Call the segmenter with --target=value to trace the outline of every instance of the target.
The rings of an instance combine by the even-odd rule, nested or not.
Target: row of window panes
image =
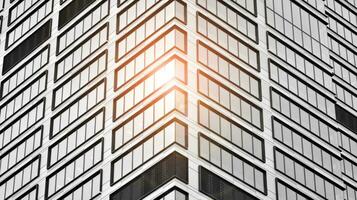
[[[243,97],[236,93],[232,90],[222,85],[217,81],[207,75],[203,74],[200,70],[198,73],[198,91],[202,94],[206,96],[222,106],[232,112],[239,117],[248,122],[259,129],[263,129],[262,121],[263,117],[262,109],[261,109],[250,102]]]
[[[46,178],[46,189],[47,193],[45,198],[47,199],[51,197],[67,186],[82,175],[88,171],[103,160],[103,140],[98,140],[98,141],[82,152],[73,159],[66,163],[59,169],[54,172]]]
[[[114,144],[113,150],[116,150],[140,134],[145,130],[150,127],[166,115],[176,110],[182,113],[186,113],[186,94],[185,92],[175,89],[168,92],[161,97],[154,101],[148,106],[134,114],[133,117],[123,123],[113,130],[113,138]]]
[[[102,171],[98,171],[90,177],[78,185],[71,191],[63,196],[58,199],[60,200],[85,200],[94,199],[101,194],[102,188]]]
[[[31,133],[25,138],[21,141],[16,144],[13,148],[8,151],[3,153],[0,158],[0,175],[1,175],[5,173],[18,164],[42,146],[42,128],[40,128]]]
[[[38,184],[35,185],[35,186],[28,190],[19,197],[18,196],[16,200],[38,200]]]
[[[341,64],[335,60],[334,59],[330,59],[331,61],[331,65],[333,66],[334,70],[334,74],[353,87],[357,89],[357,73],[354,72],[345,66],[346,65]]]
[[[136,1],[125,8],[123,8],[123,9],[117,16],[118,23],[117,32],[119,32],[121,31],[136,20],[141,16],[144,14],[154,6],[158,4],[161,0],[138,0]]]
[[[27,11],[40,1],[41,0],[22,0],[14,6],[10,8],[9,15],[9,25],[11,24],[21,16]],[[49,0],[51,1],[53,0]]]
[[[60,86],[55,88],[53,93],[54,103],[53,108],[55,108],[62,104],[65,101],[78,92],[86,86],[92,81],[94,80],[107,69],[107,52],[105,51],[99,55],[87,64],[79,71],[75,74],[70,77],[66,80]]]
[[[357,141],[352,137],[345,133],[341,132],[340,136],[340,143],[341,141],[340,147],[343,149],[356,157],[357,157]]]
[[[344,88],[341,84],[336,82],[335,84],[336,88],[336,97],[343,102],[355,110],[357,110],[357,96],[352,92]]]
[[[319,117],[311,113],[306,109],[297,104],[274,89],[271,89],[271,107],[275,110],[287,117],[299,125],[333,146],[338,147],[338,133],[336,129],[329,124],[324,121]]]
[[[342,170],[344,174],[354,180],[356,180],[357,178],[357,164],[350,160],[345,158],[343,158],[342,161]]]
[[[250,66],[254,69],[258,71],[260,70],[259,61],[259,51],[258,51],[247,44],[237,37],[210,20],[202,14],[198,12],[197,17],[197,32],[218,45],[225,50],[242,61]]]
[[[43,73],[32,82],[26,86],[19,92],[6,102],[1,105],[0,108],[0,124],[1,124],[10,118],[24,107],[46,90],[47,86],[47,73]]]
[[[338,177],[341,175],[340,160],[337,156],[326,150],[317,143],[308,138],[302,134],[293,129],[287,125],[274,118],[273,121],[273,137],[280,142],[287,146],[291,149],[300,154],[314,163],[320,166],[330,172],[334,174]]]
[[[33,126],[44,117],[45,103],[45,99],[42,99],[33,106],[27,110],[23,112],[23,114],[12,122],[7,127],[0,131],[0,149],[4,148],[6,146],[29,129],[29,128]]]
[[[184,156],[180,154],[175,151],[167,156],[163,158],[148,169],[142,169],[143,172],[132,179],[124,185],[121,185],[121,187],[112,193],[110,195],[109,200],[124,200],[133,199],[131,200],[143,199],[147,196],[153,192],[158,189],[159,190],[164,188],[159,188],[162,186],[174,179],[179,180],[183,183],[188,184],[188,159]]]
[[[233,183],[229,182],[227,179],[223,178],[216,173],[209,170],[202,166],[198,166],[199,184],[199,191],[213,199],[226,200],[233,200],[231,199],[238,200],[259,200],[259,199],[241,188],[242,187],[238,187]]]
[[[200,134],[199,137],[199,156],[237,178],[246,184],[253,187],[259,191],[265,194],[266,182],[265,171],[261,170],[251,163],[247,161],[241,157],[226,149],[219,144],[213,141],[207,137]]]
[[[227,117],[225,117],[217,111],[213,109],[201,102],[199,102],[198,111],[199,116],[198,118],[199,123],[221,137],[235,145],[237,147],[241,149],[262,161],[264,161],[264,141],[253,133],[230,119]]]
[[[10,175],[6,180],[1,183],[0,188],[0,195],[1,199],[9,199],[9,198],[23,187],[27,185],[39,176],[40,168],[40,156],[37,156],[37,157],[33,159],[22,167],[22,168]]]
[[[92,29],[96,25],[101,21],[108,16],[109,12],[108,7],[109,9],[108,1],[106,0],[99,4],[93,9],[86,14],[86,15],[76,22],[69,28],[62,33],[58,38],[58,53],[62,52],[63,51],[72,44],[79,40],[83,35]]]
[[[53,6],[52,5],[52,0],[49,0],[38,8],[36,8],[36,11],[28,16],[24,17],[24,21],[22,21],[9,31],[7,33],[7,38],[6,45],[7,49],[9,47],[24,36],[25,34],[29,32],[38,24],[48,16],[52,11]]]
[[[62,77],[77,66],[84,60],[87,58],[107,42],[108,38],[108,24],[105,24],[105,25],[101,27],[93,34],[82,43],[75,47],[74,50],[66,55],[60,60],[56,63],[55,68],[55,79],[56,81]]]
[[[314,55],[321,59],[325,59],[328,54],[328,50],[326,36],[322,34],[327,33],[327,28],[325,24],[305,10],[295,3],[290,0],[275,0],[273,3],[273,0],[267,0],[266,3],[267,20],[267,24],[271,26],[288,38],[292,40]]]
[[[292,157],[288,155],[284,152],[276,148],[274,149],[275,159],[275,169],[292,179],[299,183],[308,189],[314,192],[324,198],[334,200],[338,200],[343,199],[343,193],[342,189],[335,185],[329,180],[319,174],[313,170],[305,166],[300,162],[296,160]]]
[[[213,14],[230,26],[232,27],[252,40],[257,43],[258,41],[257,34],[258,28],[257,24],[238,11],[233,8],[223,1],[219,0],[209,0],[209,4],[206,0],[197,0],[197,4]]]
[[[342,3],[341,3],[337,0],[327,0],[326,3],[327,7],[331,9],[335,12],[341,17],[356,27],[357,27],[357,14],[353,11],[346,5]]]
[[[122,93],[118,98],[114,99],[115,108],[116,112],[116,118],[121,116],[130,110],[135,106],[151,95],[156,91],[172,80],[176,79],[185,82],[186,78],[186,64],[181,60],[175,59],[166,62],[159,68],[154,71],[148,76],[138,81],[139,82],[128,90]]]
[[[136,55],[128,62],[119,68],[115,69],[115,88],[117,89],[130,80],[149,66],[154,63],[157,59],[161,57],[169,51],[174,48],[176,48],[184,52],[186,52],[185,33],[180,30],[175,28],[167,32],[162,35],[153,43],[144,48],[145,49]]]
[[[278,179],[276,182],[276,189],[277,199],[282,200],[288,200],[292,199],[303,200],[313,200],[291,186],[283,182]]]
[[[259,79],[250,73],[245,70],[241,67],[219,53],[215,51],[206,45],[199,41],[197,45],[198,55],[197,57],[198,61],[206,67],[217,73],[234,84],[238,87],[251,94],[254,98],[261,99],[260,89],[261,91],[261,84]]]
[[[143,24],[140,24],[129,32],[129,33],[124,36],[117,41],[116,47],[121,59],[125,55],[143,42],[169,22],[174,19],[177,19],[185,23],[185,15],[183,15],[185,8],[185,4],[181,3],[177,1],[173,1],[168,5],[165,6],[154,15],[146,19]]]
[[[51,167],[58,162],[66,157],[99,133],[104,129],[104,111],[103,109],[91,116],[86,120],[63,137],[57,141],[48,148],[49,156],[48,155],[49,160],[48,162],[49,166],[47,167]]]
[[[257,4],[256,0],[230,0],[246,10],[252,14],[256,16],[256,9],[257,5],[255,4]]]
[[[53,137],[67,127],[93,108],[104,100],[106,95],[106,81],[107,80],[103,79],[87,91],[83,95],[76,99],[68,106],[59,112],[53,117],[51,119],[51,137]]]
[[[298,78],[282,67],[278,64],[270,60],[269,63],[269,71],[270,79],[274,81],[291,92],[298,97],[327,115],[335,119],[335,111],[334,102],[328,98],[323,94],[316,91],[320,91],[308,84],[304,81]]]
[[[183,124],[174,121],[167,125],[166,125],[160,130],[151,135],[145,139],[133,148],[121,155],[120,158],[112,162],[112,182],[115,183],[119,181],[134,171],[154,157],[166,149],[170,146],[176,143],[186,147],[186,135],[187,127]]]
[[[44,49],[43,49],[37,54],[33,57],[28,60],[25,64],[18,68],[19,69],[7,77],[4,81],[1,82],[2,90],[2,97],[6,96],[12,92],[27,80],[31,77],[39,70],[46,65],[49,61],[49,46],[48,46]]]
[[[349,42],[355,46],[357,46],[357,34],[355,30],[352,30],[339,21],[334,18],[333,15],[329,15],[328,18],[329,21],[328,26],[331,30],[340,36],[344,39]]]
[[[332,78],[325,70],[321,69],[321,67],[310,61],[302,54],[298,52],[294,49],[288,46],[284,43],[277,39],[276,37],[269,33],[268,36],[268,50],[287,63],[291,66],[307,76],[322,86],[331,91],[332,87]]]
[[[346,184],[345,197],[346,200],[353,200],[357,199],[357,189],[350,186],[351,185]]]
[[[356,66],[357,64],[357,53],[355,52],[345,45],[331,36],[329,37],[330,43],[330,48],[332,52],[333,52],[343,59],[347,62],[351,64],[352,66]]]
[[[166,193],[162,196],[162,195],[158,198],[154,199],[157,200],[188,200],[188,194],[185,192],[181,191],[181,189],[173,188],[174,189],[170,189],[170,191]]]

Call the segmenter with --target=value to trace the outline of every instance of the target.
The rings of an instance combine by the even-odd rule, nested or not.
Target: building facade
[[[98,199],[115,200],[201,200],[205,199],[226,200],[344,200],[357,200],[357,0],[4,0],[0,10],[1,35],[0,40],[0,200],[16,199],[20,200],[53,199],[78,200]]]

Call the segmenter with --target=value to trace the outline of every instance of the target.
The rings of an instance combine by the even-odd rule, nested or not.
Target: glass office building
[[[357,0],[1,0],[0,11],[0,200],[48,200],[52,199],[75,200],[103,199],[108,200],[293,200],[357,200]]]

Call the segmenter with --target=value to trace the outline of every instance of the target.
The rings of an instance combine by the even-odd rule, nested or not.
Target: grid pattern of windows
[[[332,90],[332,78],[330,74],[325,70],[306,57],[289,46],[270,33],[269,32],[268,36],[268,50],[287,63],[292,67],[304,74],[328,90]]]
[[[197,49],[198,53],[197,60],[198,62],[231,82],[238,87],[249,93],[254,97],[261,100],[261,83],[259,79],[241,67],[211,48],[207,45],[199,41],[197,44]]]
[[[346,66],[334,59],[331,59],[332,65],[334,68],[334,74],[340,78],[345,82],[349,84],[351,86],[357,89],[357,73],[350,69]]]
[[[177,58],[173,58],[163,64],[163,65],[141,80],[137,82],[138,83],[122,93],[121,95],[114,99],[114,110],[116,110],[116,118],[118,118],[130,110],[136,105],[143,101],[151,95],[156,91],[165,85],[172,80],[176,79],[183,82],[186,82],[186,63],[182,60]]]
[[[24,64],[16,69],[12,74],[8,76],[2,81],[1,82],[1,96],[2,98],[6,96],[12,92],[27,80],[31,78],[34,74],[46,65],[49,61],[49,46],[47,46],[39,52],[34,56],[31,58]]]
[[[142,173],[134,179],[129,182],[110,195],[110,200],[138,200],[142,199],[149,194],[165,183],[175,178],[180,180],[185,183],[188,183],[188,159],[184,156],[176,152],[173,152],[162,160],[157,163],[153,166]]]
[[[90,10],[87,14],[77,21],[76,20],[75,24],[70,27],[58,36],[57,43],[57,54],[59,54],[82,37],[84,34],[88,32],[98,24],[109,15],[109,4],[108,0],[104,0],[95,7],[94,9]]]
[[[209,40],[213,42],[234,56],[254,69],[260,72],[259,55],[259,51],[250,46],[245,42],[223,28],[216,23],[211,20],[199,12],[197,15],[197,32]]]
[[[275,139],[299,154],[310,160],[314,163],[332,173],[337,176],[341,176],[340,158],[327,150],[317,143],[282,122],[276,118],[273,118],[273,135],[274,139]]]
[[[345,197],[345,199],[349,200],[353,200],[357,198],[357,189],[355,187],[348,184],[346,184]]]
[[[69,192],[58,199],[60,200],[89,200],[94,199],[100,195],[102,190],[102,171],[98,171],[91,176],[75,187]]]
[[[285,88],[309,104],[313,106],[328,116],[335,118],[335,109],[334,102],[324,94],[296,76],[291,73],[287,70],[275,62],[269,59],[269,71],[270,79],[277,83],[281,86]]]
[[[351,160],[346,157],[343,157],[342,162],[342,170],[344,174],[354,180],[356,180],[357,176],[357,164]]]
[[[6,48],[8,48],[23,37],[23,36],[29,32],[38,24],[53,12],[52,11],[53,6],[52,4],[52,0],[48,0],[41,4],[41,5],[28,15],[24,17],[24,19],[20,21],[17,25],[7,32],[6,43]]]
[[[35,186],[31,188],[19,197],[15,199],[17,200],[37,200],[38,198],[38,185],[35,185]]]
[[[305,200],[312,200],[311,198],[301,192],[300,192],[291,186],[290,186],[284,182],[279,179],[277,179],[276,182],[276,187],[277,199],[280,200],[290,199]]]
[[[324,61],[328,58],[328,49],[327,45],[326,36],[327,28],[323,22],[313,14],[304,9],[298,4],[291,0],[266,0],[266,6],[267,24],[271,26],[285,36],[301,46],[305,49]]]
[[[75,47],[72,51],[67,54],[60,60],[56,63],[55,68],[55,81],[57,81],[58,80],[71,71],[83,61],[91,55],[106,43],[107,43],[108,37],[108,23],[106,23],[84,41],[80,44]]]
[[[60,132],[79,119],[79,118],[87,113],[97,105],[104,101],[106,96],[106,79],[104,78],[78,98],[66,107],[51,118],[51,128],[50,137],[52,138]]]
[[[62,28],[84,10],[92,4],[96,0],[74,0],[67,4],[63,9],[59,11],[58,24],[58,29],[60,29]]]
[[[329,38],[330,46],[330,50],[336,54],[347,62],[351,64],[352,66],[356,66],[357,60],[357,53],[353,50],[348,47],[330,35]]]
[[[257,31],[258,27],[256,23],[223,1],[219,0],[198,0],[197,3],[198,5],[216,16],[227,24],[246,36],[253,41],[257,43],[258,43],[258,33]]]
[[[244,120],[248,122],[255,127],[259,129],[263,130],[263,121],[262,123],[263,114],[261,109],[237,93],[212,78],[200,71],[199,70],[197,74],[198,78],[198,92],[206,96],[212,100],[219,104],[239,117]]]
[[[117,18],[117,30],[118,34],[120,32],[135,21],[141,16],[142,16],[151,9],[151,8],[160,3],[161,0],[136,0],[125,8],[120,12],[118,13]]]
[[[31,155],[34,152],[39,149],[42,145],[42,138],[43,130],[42,126],[31,133],[22,140],[21,141],[17,143],[17,145],[13,147],[6,152],[3,153],[0,158],[0,176],[4,174],[11,169]]]
[[[299,105],[288,98],[284,95],[279,92],[275,89],[271,89],[271,101],[272,99],[271,106],[272,108],[304,128],[320,138],[333,146],[338,147],[338,141],[337,143],[338,134],[337,129],[332,126],[323,120],[319,117]]]
[[[336,98],[340,100],[350,107],[357,111],[357,97],[354,92],[351,91],[343,87],[340,83],[336,82],[335,81],[336,93]]]
[[[148,17],[148,18],[133,29],[118,40],[116,43],[117,55],[119,51],[120,53],[119,59],[123,57],[130,52],[136,47],[143,43],[144,41],[157,32],[172,20],[176,19],[182,22],[182,23],[186,23],[186,17],[183,13],[186,8],[186,4],[182,2],[177,1],[173,1],[167,5],[165,5],[159,10],[154,14]]]
[[[257,5],[255,4],[257,4],[256,0],[230,0],[233,2],[246,10],[252,14],[256,16],[258,14],[256,13],[257,7],[256,9]]]
[[[216,174],[201,166],[199,166],[199,190],[203,193],[214,199],[225,200],[239,199],[250,200],[258,200],[258,198],[257,198],[245,191],[240,188],[222,178]]]
[[[174,144],[178,144],[184,147],[188,146],[186,138],[187,134],[187,126],[180,121],[174,120],[165,125],[157,131],[152,134],[139,143],[116,159],[111,163],[112,169],[112,178],[111,183],[113,184],[118,182],[125,177],[155,157],[163,151],[168,148]]]
[[[60,139],[58,140],[48,148],[48,167],[51,167],[62,160],[73,152],[81,146],[83,145],[104,129],[104,120],[105,110],[101,109],[93,115],[91,116],[78,126],[76,127]]]
[[[130,118],[124,122],[114,129],[112,134],[113,144],[112,151],[116,150],[136,137],[166,115],[174,111],[178,111],[182,113],[186,113],[186,93],[178,89],[174,89],[164,94],[139,111]]]
[[[30,183],[39,176],[40,170],[40,163],[41,161],[40,156],[36,156],[36,157],[27,163],[15,172],[9,176],[5,180],[0,183],[0,189],[1,199],[5,199],[4,200],[8,199],[23,187],[24,187]]]
[[[344,26],[342,22],[338,19],[333,16],[334,15],[329,15],[328,19],[329,21],[329,26],[328,24],[329,29],[336,33],[344,39],[355,46],[357,46],[357,34],[356,30],[349,28],[351,27]]]
[[[15,21],[18,19],[29,10],[39,2],[41,1],[39,0],[22,0],[20,1],[19,1],[15,4],[9,10],[9,17],[8,24],[10,25]]]
[[[46,178],[46,185],[45,198],[47,199],[51,197],[57,193],[91,169],[103,160],[103,139],[100,139],[75,157],[62,166]]]
[[[12,98],[5,102],[0,107],[0,124],[1,124],[14,115],[33,100],[40,95],[46,90],[47,86],[47,72],[43,73],[33,81],[26,86],[20,91],[13,96]]]
[[[23,112],[24,113],[14,120],[7,126],[0,131],[0,150],[1,150],[16,139],[18,137],[23,134],[29,129],[33,126],[44,117],[45,107],[45,99],[42,99],[34,105],[27,110]]]
[[[357,158],[357,140],[347,134],[343,132],[341,132],[340,137],[340,144],[341,148]]]
[[[210,107],[202,102],[198,102],[198,120],[199,124],[207,128],[216,134],[235,145],[237,147],[241,149],[262,161],[266,160],[265,159],[264,154],[264,141],[259,137],[247,129]]]
[[[340,2],[340,0],[327,0],[326,3],[327,7],[329,8],[335,13],[346,21],[353,25],[353,26],[357,27],[357,15],[355,11],[351,11],[354,9],[350,8],[349,7],[349,6]]]
[[[16,65],[30,54],[38,47],[40,46],[50,38],[51,34],[51,28],[52,20],[50,19],[24,40],[17,46],[14,48],[9,53],[4,56],[3,65],[3,72],[2,70],[3,75],[12,69]]]
[[[200,133],[199,138],[199,156],[228,173],[232,175],[242,181],[246,184],[265,194],[266,192],[266,176],[264,171],[248,161],[219,144],[210,139],[206,136]]]
[[[279,149],[275,148],[274,150],[275,158],[275,169],[292,179],[298,183],[304,186],[308,189],[314,192],[320,196],[327,199],[336,200],[343,199],[343,190],[339,186],[318,173],[314,170],[306,166],[291,156]]]
[[[81,69],[66,80],[60,85],[53,90],[53,100],[52,109],[55,109],[67,100],[72,96],[77,93],[88,85],[94,80],[102,74],[107,68],[107,51],[104,51],[92,60]]]
[[[115,89],[119,88],[124,84],[132,79],[150,66],[157,60],[168,52],[173,49],[177,49],[183,52],[186,52],[186,34],[181,30],[176,27],[171,29],[159,37],[152,43],[136,55],[131,58],[131,59],[115,70]]]

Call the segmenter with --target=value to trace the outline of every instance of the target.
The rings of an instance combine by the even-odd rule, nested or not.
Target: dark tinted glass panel
[[[187,183],[188,181],[188,159],[180,154],[175,152],[174,152],[134,179],[128,183],[112,194],[110,196],[110,200],[138,200],[143,198],[165,183],[169,181],[174,178],[177,178]]]
[[[201,166],[199,168],[199,190],[203,193],[216,200],[258,200],[258,199],[246,192],[232,184],[223,179],[212,172]]]
[[[46,41],[50,37],[51,33],[51,19],[44,24],[37,30],[21,43],[16,47],[9,53],[4,57],[4,61],[2,73],[3,75],[14,67],[14,66],[28,55],[36,48]]]
[[[347,128],[355,133],[357,133],[357,117],[352,114],[346,110],[341,107],[337,105],[336,106],[336,120],[341,124]]]
[[[73,0],[73,1],[60,11],[59,14],[58,29],[60,29],[75,17],[83,10],[93,3],[96,0]]]

